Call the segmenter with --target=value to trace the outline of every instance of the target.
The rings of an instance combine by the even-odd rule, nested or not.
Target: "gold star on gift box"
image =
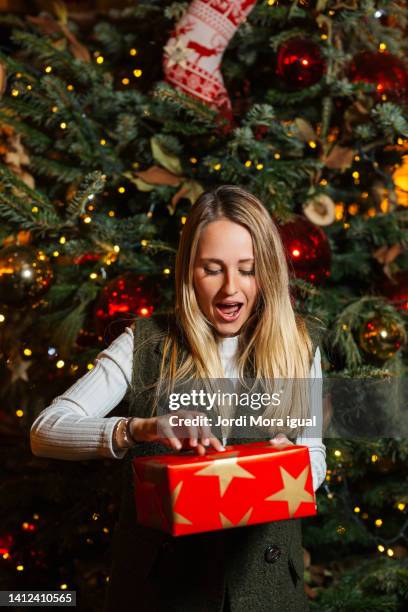
[[[242,478],[255,479],[256,477],[251,473],[246,470],[237,463],[238,457],[227,457],[229,458],[216,459],[209,465],[203,468],[195,473],[196,476],[216,476],[219,478],[220,492],[221,497],[223,496],[229,485],[234,478]]]
[[[227,517],[220,512],[219,515],[222,526],[225,528],[237,527],[246,526],[253,510],[253,507],[250,507],[249,509],[240,520],[235,524],[230,521]]]
[[[306,466],[297,478],[294,477],[282,467],[280,465],[280,470],[284,486],[283,488],[265,499],[265,501],[286,501],[288,504],[289,516],[293,517],[300,504],[303,502],[314,502],[314,496],[305,490],[305,485],[309,472],[309,466]]]
[[[173,491],[171,495],[171,499],[173,512],[173,519],[174,523],[192,525],[193,523],[188,519],[174,510],[178,497],[181,491],[181,489],[183,485],[183,481],[180,481]]]
[[[153,461],[149,464],[146,463],[142,480],[135,469],[133,471],[141,496],[145,493],[145,500],[149,499],[151,504],[150,511],[150,517],[151,525],[160,528],[165,529],[166,525],[176,524],[181,524],[192,525],[192,521],[174,510],[184,482],[180,481],[172,492],[170,498],[163,494],[163,488],[167,482],[167,478],[166,471],[161,463]]]

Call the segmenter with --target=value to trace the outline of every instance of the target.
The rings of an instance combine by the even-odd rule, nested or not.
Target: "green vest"
[[[122,495],[120,513],[113,540],[111,573],[105,601],[105,612],[222,612],[227,598],[232,612],[281,612],[283,608],[295,612],[303,612],[309,610],[303,579],[303,553],[301,543],[301,520],[293,519],[177,537],[137,524],[131,459],[138,456],[164,454],[173,452],[164,444],[140,442],[130,449],[123,460]],[[140,391],[144,385],[149,385],[157,380],[162,352],[162,340],[147,343],[145,350],[134,352],[132,382],[128,395],[129,415],[144,417],[150,416],[152,401],[152,391]],[[134,347],[141,346],[142,342],[158,332],[164,335],[175,320],[171,314],[138,319],[134,336]],[[248,440],[228,438],[228,444],[243,443]]]

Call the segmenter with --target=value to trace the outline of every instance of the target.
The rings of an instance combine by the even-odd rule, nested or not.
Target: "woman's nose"
[[[224,289],[226,293],[231,294],[231,295],[235,293],[237,288],[237,281],[233,272],[229,272],[227,271],[225,275]]]

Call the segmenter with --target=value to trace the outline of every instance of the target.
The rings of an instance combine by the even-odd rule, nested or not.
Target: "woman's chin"
[[[213,325],[217,334],[223,336],[230,336],[237,335],[243,324],[243,323],[240,319],[230,323],[217,320],[213,320]]]

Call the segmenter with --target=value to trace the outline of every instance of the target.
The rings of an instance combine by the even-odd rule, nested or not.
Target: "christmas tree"
[[[140,1],[125,8],[91,9],[88,3],[56,3],[52,10],[1,14],[0,23],[0,214],[1,458],[3,463],[0,541],[1,589],[78,590],[83,611],[98,609],[109,572],[111,531],[117,515],[119,461],[69,463],[32,457],[28,431],[37,414],[90,368],[96,356],[137,316],[146,316],[172,308],[174,259],[180,233],[191,206],[202,192],[222,184],[239,184],[260,198],[280,227],[292,276],[291,285],[297,310],[321,327],[324,376],[340,385],[325,395],[328,470],[325,484],[317,491],[318,516],[303,521],[306,585],[312,610],[403,610],[408,602],[408,502],[406,472],[408,445],[401,413],[407,376],[406,327],[408,304],[406,233],[408,218],[408,132],[407,13],[403,1],[274,0],[203,3],[214,13],[228,9],[228,26],[219,39],[195,17],[201,2]],[[358,439],[361,423],[371,423],[375,415],[379,428],[366,428]],[[112,414],[124,414],[120,404]]]

